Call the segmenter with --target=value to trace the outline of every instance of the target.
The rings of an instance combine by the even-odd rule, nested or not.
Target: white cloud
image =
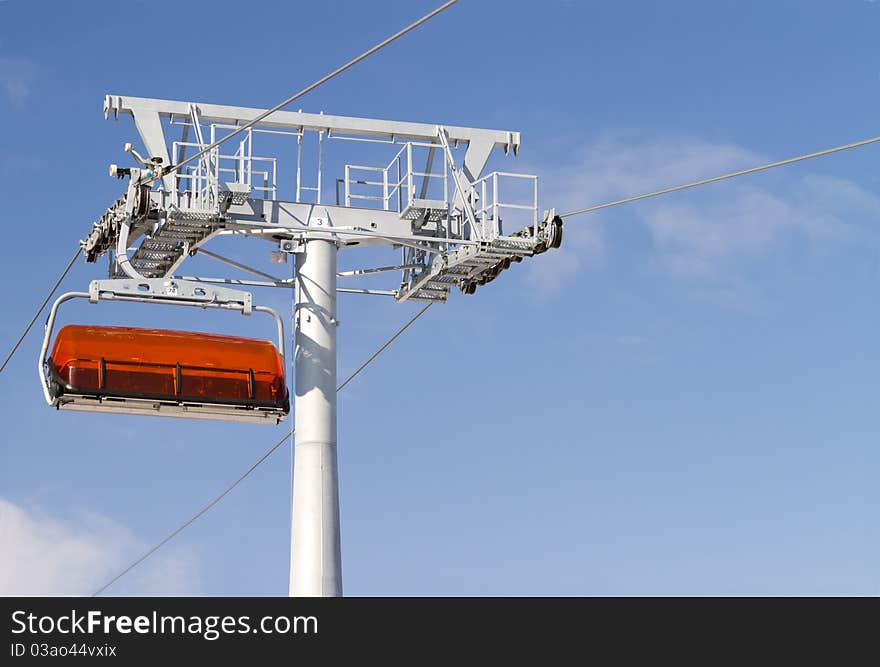
[[[564,171],[552,177],[559,183],[554,187],[551,183],[551,192],[560,198],[559,209],[570,210],[650,191],[679,183],[725,172],[737,167],[751,166],[764,160],[762,155],[732,144],[712,143],[690,139],[647,140],[636,134],[619,133],[606,136],[579,151],[573,164],[565,167]]]
[[[73,519],[58,519],[0,498],[0,595],[89,595],[141,553],[145,548],[125,527],[105,517],[95,514],[82,514]],[[172,547],[167,553],[157,554],[108,590],[108,594],[185,594],[194,592],[198,582],[195,558],[185,550]]]
[[[645,207],[639,216],[652,234],[660,265],[676,277],[717,281],[726,275],[734,274],[741,262],[767,257],[783,248],[788,241],[803,240],[814,248],[851,238],[855,232],[854,226],[846,221],[847,217],[877,216],[880,212],[880,201],[851,183],[819,176],[805,176],[778,188],[776,192],[752,185],[730,184],[724,193],[683,202],[657,204]]]
[[[20,58],[11,58],[1,57],[0,62],[0,87],[14,107],[22,108],[30,95],[37,68],[33,62]]]
[[[635,135],[617,134],[608,136],[577,151],[571,164],[533,167],[525,170],[541,174],[541,200],[563,212],[663,187],[676,179],[696,178],[707,173],[715,173],[733,163],[752,163],[759,158],[749,151],[732,145],[714,145],[698,142],[647,142]],[[575,278],[581,269],[603,267],[609,253],[602,217],[586,215],[565,222],[563,248],[528,263],[527,274],[534,296],[545,297],[556,294]]]
[[[606,244],[602,229],[597,224],[565,223],[563,229],[563,243],[561,248],[550,250],[547,254],[525,262],[523,266],[531,295],[538,299],[548,298],[562,292],[582,269],[594,269],[603,266],[606,256]],[[558,166],[548,167],[524,165],[523,172],[540,174],[541,202],[546,205],[552,205],[558,213],[577,207],[590,195],[584,191],[583,180],[572,172],[580,171],[580,167],[566,166],[562,168]]]
[[[653,248],[652,266],[671,277],[692,282],[693,293],[719,302],[734,303],[753,291],[741,270],[746,262],[766,258],[794,242],[805,242],[816,251],[835,243],[859,237],[853,222],[880,218],[880,199],[847,180],[805,173],[802,167],[796,171],[777,170],[762,176],[749,176],[571,218],[566,223],[567,239],[563,246],[589,262],[601,261],[607,254],[607,224],[625,224],[632,219],[648,232]],[[578,152],[571,164],[541,171],[544,201],[552,201],[562,212],[643,193],[764,163],[769,158],[740,146],[689,139],[655,141],[624,133],[604,138]],[[578,261],[561,257],[557,272],[568,281],[579,268]],[[592,253],[591,247],[601,248],[600,254]],[[541,272],[552,273],[552,268],[540,268]]]
[[[787,231],[797,231],[803,221],[793,205],[761,189],[746,186],[728,189],[728,199],[699,203],[678,203],[656,206],[645,212],[643,220],[651,232],[662,263],[675,276],[688,278],[717,278],[719,273],[727,270],[736,259],[768,252],[778,238]]]

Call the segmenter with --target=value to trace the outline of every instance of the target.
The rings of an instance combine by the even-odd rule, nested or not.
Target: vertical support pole
[[[493,194],[493,206],[494,236],[497,237],[500,233],[499,205],[498,196],[498,174],[494,173],[492,178]]]
[[[413,156],[413,149],[412,142],[407,142],[406,146],[407,172],[407,187],[408,195],[407,204],[411,205],[415,197],[414,192],[413,173],[414,169]],[[421,199],[426,197],[426,181],[428,180],[428,176],[424,176]],[[426,169],[426,173],[430,173],[430,164]],[[429,154],[429,161],[433,156],[433,154]]]
[[[320,131],[318,134],[318,159],[317,182],[317,188],[316,203],[321,204],[322,188],[323,155],[323,148],[324,132]]]
[[[295,200],[297,203],[301,202],[301,170],[302,148],[302,129],[297,137],[296,173],[296,193]]]
[[[310,239],[296,256],[295,303],[295,438],[293,482],[290,583],[290,596],[342,596],[342,591],[337,461],[336,398],[336,283],[337,247],[333,241]]]

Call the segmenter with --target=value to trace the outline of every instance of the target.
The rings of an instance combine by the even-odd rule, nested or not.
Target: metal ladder
[[[167,220],[152,235],[144,240],[133,255],[130,261],[133,267],[142,275],[149,278],[165,277],[175,270],[191,248],[204,240],[219,228],[219,223],[192,217],[183,212],[183,216]],[[199,214],[199,218],[206,217]]]

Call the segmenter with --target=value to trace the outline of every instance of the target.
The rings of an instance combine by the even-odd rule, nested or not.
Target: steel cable
[[[460,0],[450,0],[381,42],[331,72],[273,107],[261,113],[257,117],[237,128],[229,134],[215,141],[190,157],[175,165],[170,166],[164,173],[169,174],[175,172],[185,165],[199,158],[228,140],[254,126],[272,114],[337,76],[428,21],[458,2]],[[156,180],[159,176],[155,176],[144,182]]]
[[[5,359],[0,369],[1,374],[13,356],[18,349],[25,338],[54,294],[69,272],[78,257],[82,251],[82,248],[78,248],[76,252],[71,258],[63,272],[57,280],[29,323]]]

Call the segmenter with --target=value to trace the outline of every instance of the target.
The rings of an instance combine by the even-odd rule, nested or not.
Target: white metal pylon
[[[111,278],[123,277],[140,289],[154,279],[290,288],[292,283],[208,251],[204,255],[265,280],[177,276],[180,266],[214,238],[225,236],[261,238],[273,244],[273,260],[295,256],[295,435],[292,505],[290,595],[337,596],[342,594],[336,423],[336,293],[345,292],[393,297],[397,302],[445,303],[454,287],[469,295],[516,263],[560,245],[563,222],[551,208],[539,214],[537,176],[497,171],[483,174],[494,149],[516,154],[520,144],[519,132],[282,111],[267,114],[261,109],[106,95],[104,105],[105,116],[132,115],[143,144],[143,156],[129,144],[126,149],[140,165],[131,169],[111,165],[111,175],[129,179],[126,190],[93,225],[82,245],[87,262],[111,252]],[[383,246],[400,250],[400,260],[337,273],[338,251]],[[401,280],[390,289],[337,287],[337,279],[369,279],[398,271]],[[213,147],[204,160],[186,160],[187,151],[200,151],[235,131],[237,140]],[[330,145],[334,150],[358,148],[357,162],[334,161]],[[286,186],[278,174],[293,174]],[[309,144],[317,151],[311,160],[307,154]],[[363,162],[364,149],[376,156]],[[289,140],[289,151],[279,144]]]
[[[342,596],[339,502],[337,462],[336,335],[336,280],[337,248],[335,242],[326,240],[311,240],[302,244],[296,254],[294,325],[295,329],[295,397],[294,406],[295,426],[290,579],[289,592],[291,596]]]

